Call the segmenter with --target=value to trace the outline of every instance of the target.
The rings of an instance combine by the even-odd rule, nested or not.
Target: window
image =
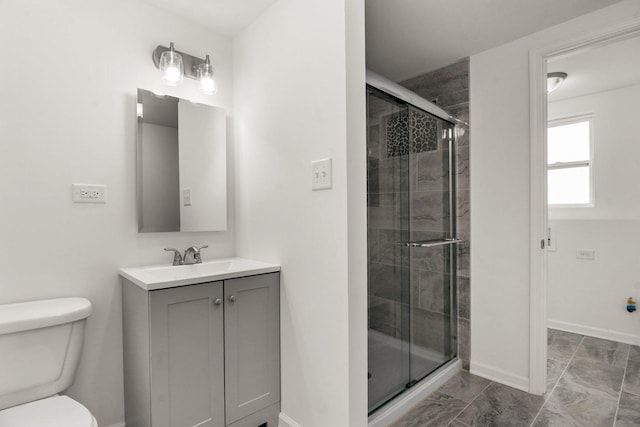
[[[591,115],[558,120],[549,123],[547,140],[548,148],[547,152],[548,172],[548,204],[556,206],[593,206],[592,166]]]

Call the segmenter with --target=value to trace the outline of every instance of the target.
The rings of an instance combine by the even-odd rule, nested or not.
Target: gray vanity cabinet
[[[224,286],[225,306],[225,370],[226,422],[230,424],[260,409],[277,403],[280,399],[279,326],[279,273],[233,279],[226,281]]]
[[[125,414],[127,427],[256,427],[261,426],[276,427],[280,400],[279,315],[279,272],[149,291],[125,280],[123,288]]]
[[[189,286],[159,290],[150,292],[150,338],[149,342],[151,358],[151,418],[153,427],[195,426],[212,427],[225,427],[224,410],[224,309],[222,304],[223,290],[222,281]]]

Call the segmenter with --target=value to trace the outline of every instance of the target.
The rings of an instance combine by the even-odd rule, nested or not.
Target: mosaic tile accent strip
[[[410,117],[411,133],[410,131],[412,145],[411,150],[412,153],[419,153],[427,151],[438,150],[438,129],[437,120],[430,117],[426,114],[415,111],[410,112]]]
[[[386,132],[387,152],[387,156],[390,157],[405,155],[409,154],[409,129],[408,125],[409,121],[409,117],[408,112],[404,111],[405,112],[396,113],[391,115],[386,118]]]
[[[430,117],[426,114],[416,111],[393,113],[385,118],[386,126],[387,157],[393,157],[405,155],[412,153],[419,153],[427,151],[433,151],[438,149],[438,124],[437,120]]]

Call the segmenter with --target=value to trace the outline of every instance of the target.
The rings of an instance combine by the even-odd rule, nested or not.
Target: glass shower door
[[[411,377],[409,320],[410,314],[410,248],[400,243],[409,240],[409,170],[408,129],[409,111],[408,106],[373,88],[368,88],[367,94],[368,174],[368,320],[369,324],[368,337],[368,400],[370,412],[406,389]]]
[[[414,159],[409,163],[412,167],[409,189],[410,194],[409,201],[410,206],[409,235],[411,283],[410,320],[411,385],[437,369],[456,355],[456,297],[455,293],[456,269],[456,215],[453,125],[420,110],[410,107],[411,124],[410,128]]]
[[[369,409],[370,413],[450,360],[456,353],[455,283],[456,259],[455,228],[455,198],[453,138],[453,125],[372,87],[367,86],[368,210],[368,316]]]

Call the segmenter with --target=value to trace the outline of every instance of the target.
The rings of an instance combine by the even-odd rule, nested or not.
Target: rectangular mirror
[[[138,232],[175,232],[220,231],[227,229],[226,134],[226,112],[222,108],[193,103],[187,100],[159,94],[138,88],[137,97],[137,184]]]

